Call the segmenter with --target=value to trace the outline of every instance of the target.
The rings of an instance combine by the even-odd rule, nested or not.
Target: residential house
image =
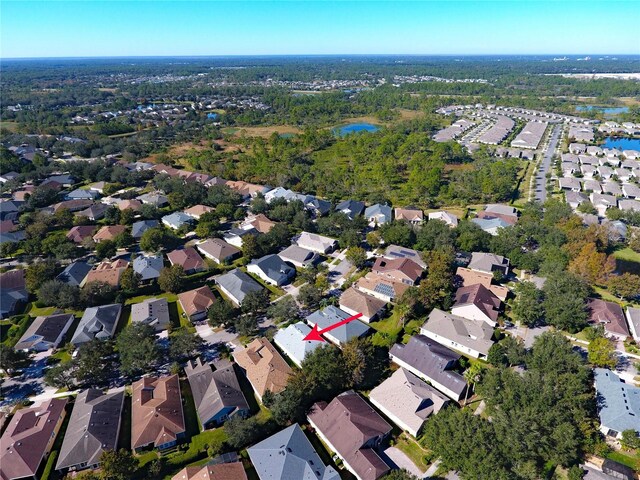
[[[0,475],[3,480],[14,480],[28,478],[35,478],[42,462],[51,450],[66,415],[65,408],[68,402],[68,398],[52,398],[36,406],[28,407],[17,410],[0,439]]]
[[[258,214],[247,217],[240,227],[242,229],[254,229],[258,232],[264,234],[268,233],[277,223],[270,220],[263,214]]]
[[[143,233],[149,229],[157,227],[159,224],[158,220],[141,220],[133,223],[132,226],[132,230],[131,234],[134,239],[140,239]]]
[[[367,323],[377,319],[381,318],[385,310],[386,305],[385,301],[367,294],[355,288],[350,287],[341,294],[339,301],[339,308],[350,315],[362,314],[359,319]]]
[[[341,458],[346,468],[359,480],[376,480],[387,473],[391,469],[376,452],[393,428],[355,391],[347,391],[337,396],[328,404],[324,402],[315,403],[307,417],[310,424],[324,443]]]
[[[178,300],[185,314],[191,322],[197,322],[206,319],[208,310],[216,301],[214,294],[208,286],[205,285],[196,289],[181,293],[178,296]]]
[[[396,343],[390,350],[389,354],[392,361],[417,376],[427,381],[441,392],[458,402],[467,390],[467,385],[463,376],[452,370],[461,356],[443,345],[423,335],[413,335],[406,345]]]
[[[627,307],[626,311],[626,315],[631,335],[636,342],[640,342],[640,308]]]
[[[400,368],[382,383],[371,391],[369,395],[369,401],[402,429],[417,437],[425,421],[430,415],[438,413],[449,401],[447,397],[404,368]]]
[[[188,379],[200,423],[204,429],[215,427],[221,425],[229,418],[236,415],[245,416],[249,415],[249,407],[241,388],[232,363],[222,361],[214,365],[216,371],[212,371],[211,365],[198,358],[195,360],[189,361],[185,367],[185,373]]]
[[[161,451],[177,444],[185,435],[185,422],[178,374],[158,378],[153,376],[145,377],[132,384],[132,416],[131,447],[135,452],[151,446]]]
[[[71,343],[75,346],[91,341],[94,339],[105,340],[113,338],[122,310],[122,304],[111,304],[95,307],[90,307],[85,310],[72,338]]]
[[[184,209],[184,214],[198,221],[202,215],[206,213],[213,212],[215,208],[199,204],[191,207],[185,210]]]
[[[502,301],[505,301],[509,294],[509,289],[501,285],[497,285],[493,284],[493,275],[488,273],[475,271],[464,267],[458,267],[455,274],[461,279],[463,288],[477,284],[481,284]]]
[[[161,254],[142,254],[135,257],[132,264],[134,273],[140,276],[140,282],[149,282],[158,279],[161,271],[164,267],[164,260]]]
[[[492,253],[477,252],[473,252],[471,258],[468,268],[475,271],[483,272],[492,274],[497,271],[506,276],[509,272],[509,259]]]
[[[423,270],[427,268],[427,264],[422,258],[421,254],[417,251],[412,249],[395,245],[389,245],[386,249],[384,254],[384,258],[392,260],[398,259],[402,259],[406,258],[411,260],[422,268]]]
[[[579,179],[572,177],[563,177],[558,179],[560,188],[564,190],[569,190],[575,192],[580,192],[582,187]]]
[[[620,200],[618,203],[618,207],[622,210],[629,210],[633,211],[640,212],[640,201],[636,200],[631,200],[623,199],[625,200]]]
[[[154,193],[147,193],[139,196],[136,198],[144,204],[149,204],[154,206],[158,208],[161,208],[169,204],[168,199],[165,195],[156,192]]]
[[[565,200],[568,205],[575,211],[579,205],[589,200],[586,195],[577,192],[567,191],[565,194]]]
[[[481,320],[493,327],[497,326],[497,321],[502,304],[501,300],[482,284],[478,283],[473,285],[460,287],[456,292],[455,303],[451,310],[452,314],[471,320]]]
[[[621,190],[625,197],[633,199],[640,199],[640,187],[634,184],[623,184]]]
[[[266,282],[273,285],[278,286],[284,285],[291,282],[295,275],[295,268],[291,267],[277,255],[270,254],[253,261],[247,265],[247,271],[253,273]]]
[[[397,298],[401,297],[404,292],[411,287],[407,284],[394,281],[387,277],[383,277],[372,272],[368,272],[365,276],[360,278],[355,284],[355,288],[367,294],[387,302],[392,302]]]
[[[147,298],[142,302],[131,305],[131,323],[144,323],[153,327],[158,332],[165,330],[169,327],[171,322],[167,298]]]
[[[390,206],[386,205],[379,204],[375,204],[371,206],[366,208],[364,212],[365,217],[371,227],[375,227],[392,221],[392,210]]]
[[[589,316],[589,321],[598,324],[603,324],[605,332],[619,339],[624,339],[630,336],[629,330],[627,326],[624,313],[620,305],[616,303],[593,298],[589,298],[587,305]]]
[[[236,461],[221,463],[215,463],[212,461],[203,466],[188,466],[172,477],[172,480],[247,480],[247,478],[243,464],[236,459]]]
[[[369,327],[358,320],[353,320],[329,331],[323,334],[325,338],[338,346],[342,346],[350,340],[364,336],[369,332]],[[331,305],[314,312],[305,319],[308,324],[312,327],[317,326],[319,330],[326,328],[350,317],[351,315]]]
[[[246,273],[236,268],[225,274],[215,277],[215,281],[224,295],[237,307],[241,306],[244,299],[247,294],[252,291],[259,291],[264,288],[254,280]]]
[[[0,183],[5,183],[16,179],[20,174],[14,171],[11,171],[0,175]]]
[[[420,330],[421,334],[441,344],[466,354],[475,358],[486,359],[490,348],[493,344],[493,327],[482,320],[464,318],[453,314],[448,313],[436,308],[431,311],[427,320],[422,326]]]
[[[302,232],[302,233],[297,240],[297,245],[301,247],[318,253],[324,255],[333,251],[337,246],[337,241],[331,238],[307,232]]]
[[[32,351],[41,352],[57,348],[60,344],[74,320],[74,315],[65,313],[45,316],[38,316],[30,325],[14,347],[15,350]]]
[[[29,295],[26,289],[25,276],[25,270],[19,269],[0,273],[0,318],[5,318],[17,314],[19,307],[27,302]]]
[[[238,248],[242,248],[243,244],[243,238],[248,235],[258,236],[259,232],[255,228],[251,227],[247,228],[233,228],[223,234],[224,241]]]
[[[172,229],[177,230],[186,225],[192,225],[193,221],[192,217],[182,212],[174,212],[161,218],[162,223],[166,226]]]
[[[229,262],[242,255],[242,251],[238,248],[233,246],[221,239],[217,238],[211,238],[197,245],[197,248],[204,256],[221,264]]]
[[[293,480],[340,480],[340,475],[333,467],[325,465],[298,424],[293,424],[262,441],[248,448],[247,452],[260,480],[284,479],[289,478]]]
[[[13,200],[2,200],[0,203],[0,220],[17,220],[20,208],[24,202]]]
[[[66,235],[66,238],[76,243],[81,244],[88,238],[92,238],[95,231],[97,227],[90,225],[84,225],[72,227]]]
[[[409,223],[412,225],[420,225],[424,220],[424,214],[420,209],[409,207],[406,208],[395,208],[395,219],[399,221],[404,221]]]
[[[267,390],[275,394],[279,393],[284,390],[291,374],[292,370],[284,359],[267,339],[263,337],[255,338],[244,350],[235,351],[233,355],[236,362],[244,371],[255,393],[260,400]]]
[[[630,429],[640,432],[640,388],[624,382],[620,377],[610,370],[601,368],[594,368],[594,381],[596,393],[596,400],[600,422],[600,430],[604,435],[618,439],[622,438],[622,432]]]
[[[119,284],[122,273],[128,268],[129,264],[130,263],[122,259],[117,259],[113,261],[105,261],[95,265],[85,278],[81,286],[82,287],[89,283],[97,281],[107,283],[119,288]]]
[[[311,328],[303,322],[300,321],[285,328],[277,331],[273,338],[274,343],[300,368],[306,355],[312,352],[317,348],[322,346],[322,342],[305,340],[303,339],[311,332]]]
[[[505,228],[511,226],[511,224],[501,218],[474,218],[470,221],[486,232],[493,236],[497,236],[500,229]]]
[[[70,200],[80,200],[78,199],[86,200],[84,199],[92,200],[96,199],[98,195],[97,192],[85,189],[75,189],[65,195],[65,199]]]
[[[98,181],[100,182],[95,182],[89,185],[89,190],[97,193],[102,194],[104,193],[104,189],[106,185],[106,182],[102,181]]]
[[[87,468],[96,468],[100,465],[101,456],[104,451],[117,449],[125,394],[124,391],[105,393],[97,389],[87,389],[77,395],[57,461],[55,470],[81,470]]]
[[[109,206],[103,203],[96,203],[89,206],[85,209],[76,212],[73,214],[77,217],[84,217],[91,221],[95,222],[103,218],[104,218],[105,214],[109,207]]]
[[[407,285],[416,285],[419,281],[424,269],[410,259],[406,258],[398,259],[389,259],[377,257],[372,268],[372,272],[382,277],[388,278],[392,281],[406,284]]]
[[[119,235],[127,231],[128,227],[125,225],[107,225],[99,229],[97,233],[94,234],[93,239],[95,243],[99,243],[106,240],[113,241]]]
[[[67,284],[73,286],[80,286],[86,277],[88,273],[93,267],[89,264],[82,261],[78,261],[70,264],[55,278]]]
[[[128,210],[132,210],[135,212],[140,212],[142,209],[142,201],[135,199],[126,199],[121,201],[117,202],[117,206],[120,211]]]
[[[351,200],[344,200],[337,205],[335,209],[338,212],[344,213],[348,218],[352,220],[356,217],[362,214],[365,208],[364,203],[359,201]]]
[[[458,223],[458,218],[454,215],[448,212],[444,211],[439,211],[435,212],[428,213],[428,220],[438,220],[446,223],[449,227],[453,228],[457,227]]]
[[[282,260],[291,264],[299,268],[305,268],[312,265],[315,265],[320,259],[318,254],[310,250],[295,245],[291,245],[278,254],[278,255]]]
[[[181,266],[186,274],[191,274],[206,270],[206,264],[202,258],[193,247],[189,247],[173,251],[166,254],[171,264],[172,265],[177,265]]]
[[[606,194],[592,193],[590,197],[591,202],[596,209],[599,216],[604,217],[606,216],[606,210],[610,208],[617,207],[618,202],[615,196]]]

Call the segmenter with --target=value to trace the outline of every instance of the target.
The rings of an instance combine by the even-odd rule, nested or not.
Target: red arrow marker
[[[316,341],[325,342],[324,338],[320,335],[322,334],[339,327],[343,325],[359,318],[363,315],[359,313],[327,327],[321,330],[318,329],[317,324],[313,326],[311,332],[304,337],[303,341]]]

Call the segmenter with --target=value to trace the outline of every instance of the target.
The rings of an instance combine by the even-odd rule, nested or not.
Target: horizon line
[[[639,53],[559,53],[554,53],[319,53],[259,54],[205,54],[197,55],[183,54],[173,55],[169,54],[147,55],[108,55],[86,56],[56,56],[0,57],[0,61],[13,60],[75,60],[98,59],[109,59],[178,58],[254,58],[303,57],[493,57],[497,56],[516,57],[545,57],[570,56],[627,57],[640,57]]]

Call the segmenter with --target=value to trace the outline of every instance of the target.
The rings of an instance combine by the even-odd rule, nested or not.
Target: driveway
[[[427,478],[426,473],[421,471],[418,468],[404,452],[395,447],[389,447],[383,452],[398,468],[406,470],[412,474],[419,478]]]
[[[546,175],[550,168],[552,159],[562,132],[562,125],[556,125],[552,132],[549,143],[543,155],[543,158],[538,168],[535,178],[535,199],[541,203],[545,202],[547,197],[546,182],[547,182]]]

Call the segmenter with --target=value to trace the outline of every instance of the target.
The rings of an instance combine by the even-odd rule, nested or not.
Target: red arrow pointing
[[[313,326],[311,332],[304,337],[303,341],[318,341],[323,342],[326,340],[320,335],[359,318],[363,315],[359,313],[327,327],[319,331],[317,324]]]

